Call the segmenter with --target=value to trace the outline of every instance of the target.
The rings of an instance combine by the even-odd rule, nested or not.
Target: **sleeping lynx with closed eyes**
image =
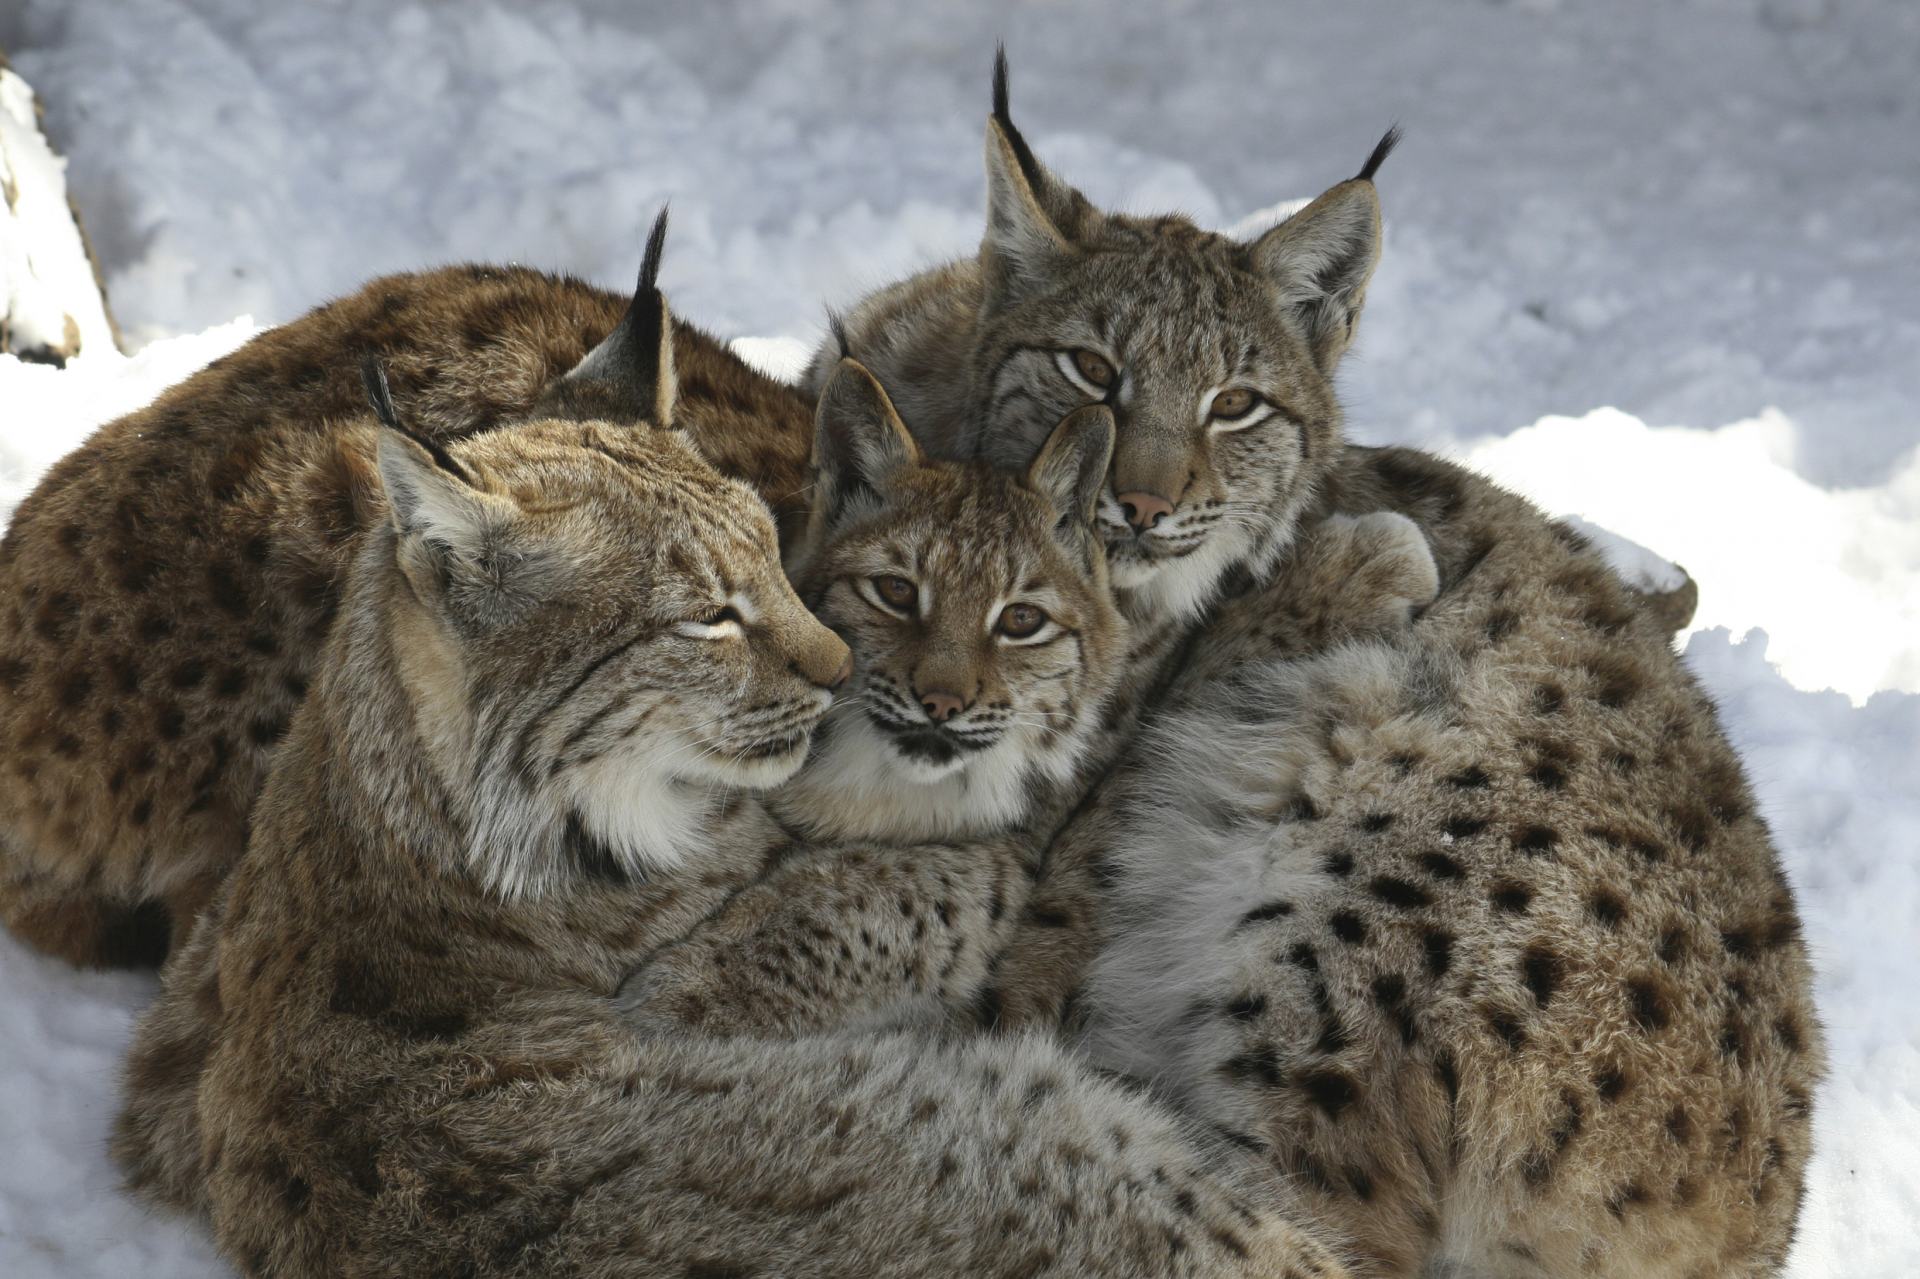
[[[0,920],[21,940],[75,963],[152,965],[181,940],[243,845],[249,810],[312,675],[337,609],[345,568],[365,531],[384,518],[357,366],[365,354],[380,356],[412,429],[443,442],[559,408],[635,428],[637,409],[599,379],[570,378],[617,329],[629,296],[524,268],[473,265],[387,277],[257,337],[137,411],[106,425],[52,469],[14,513],[0,551]],[[678,375],[675,419],[721,472],[747,480],[778,513],[784,541],[803,525],[813,402],[745,365],[719,341],[682,322],[674,327]]]
[[[1810,1146],[1810,1103],[1824,1058],[1792,890],[1712,705],[1674,659],[1669,641],[1692,596],[1636,598],[1582,539],[1482,478],[1411,450],[1345,446],[1331,376],[1352,336],[1379,248],[1374,156],[1363,170],[1251,244],[1237,244],[1178,220],[1104,215],[1038,162],[1011,124],[1002,67],[988,131],[988,227],[979,256],[886,288],[850,313],[851,346],[901,389],[906,420],[939,447],[1019,460],[1035,422],[1091,399],[1117,410],[1109,553],[1131,618],[1201,618],[1139,739],[1053,844],[1048,870],[993,990],[1004,1023],[1070,1021],[1104,1065],[1135,1075],[1271,1167],[1362,1274],[1701,1278],[1777,1274],[1792,1238]],[[1385,511],[1414,520],[1434,550],[1440,591],[1413,624],[1300,660],[1295,635],[1276,636],[1316,529]]]
[[[750,793],[799,766],[791,737],[823,709],[845,653],[779,578],[772,522],[743,486],[716,478],[677,434],[546,419],[423,449],[384,401],[377,464],[391,517],[359,547],[319,675],[258,806],[254,836],[214,910],[175,960],[136,1044],[117,1152],[146,1192],[208,1213],[222,1251],[249,1275],[942,1275],[973,1273],[1339,1275],[1308,1229],[1246,1200],[1180,1124],[1040,1042],[947,1042],[900,1033],[761,1041],[636,1035],[619,993],[628,974],[662,944],[722,917],[744,897],[816,862]],[[818,554],[846,577],[906,563],[871,558],[898,513],[920,512],[911,529],[955,508],[1000,521],[993,538],[1038,556],[1037,591],[1062,633],[1097,629],[1098,599],[1071,601],[1043,547],[1097,586],[1100,563],[1085,523],[1111,438],[1103,411],[1071,416],[1024,479],[913,460],[872,379],[849,366],[823,406],[823,481],[834,531]],[[990,892],[1016,906],[1023,881],[974,846],[891,850],[903,872],[955,877],[918,905],[910,881],[863,876],[874,935],[832,968],[878,988],[951,962],[964,928],[991,934]],[[698,816],[700,847],[664,844],[660,806]],[[939,567],[921,561],[930,614],[946,625]],[[708,744],[698,786],[680,780],[692,733]],[[1034,618],[1000,609],[1003,629],[1032,640]],[[826,951],[847,933],[792,937]],[[582,812],[626,819],[590,828]]]

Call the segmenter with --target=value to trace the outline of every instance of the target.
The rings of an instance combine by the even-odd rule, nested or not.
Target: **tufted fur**
[[[854,680],[823,727],[808,767],[779,797],[781,811],[811,831],[897,841],[989,833],[1026,819],[1036,789],[1070,789],[1097,733],[1126,651],[1126,628],[1114,604],[1091,518],[1111,450],[1112,416],[1102,407],[1083,409],[1065,418],[1023,477],[997,472],[981,463],[927,462],[871,376],[848,360],[820,405],[822,479],[816,486],[815,532],[795,571],[796,584],[816,614],[850,643],[856,657]],[[996,626],[1004,610],[1015,605],[1039,608],[1048,621],[1030,637],[1008,638]],[[881,599],[873,582],[883,574],[913,584],[919,596],[903,609]],[[950,719],[935,721],[922,706],[923,693],[949,690],[965,704]]]
[[[1205,231],[1179,216],[1145,218],[1102,212],[1035,159],[1008,114],[1003,60],[997,65],[995,110],[987,125],[988,220],[979,256],[930,270],[864,298],[845,318],[850,350],[894,390],[905,421],[936,455],[981,456],[1001,466],[1024,467],[1059,418],[1090,398],[1108,403],[1118,420],[1111,486],[1099,509],[1115,581],[1132,617],[1192,621],[1205,608],[1226,572],[1238,564],[1271,565],[1337,446],[1340,419],[1331,376],[1352,335],[1379,248],[1379,204],[1370,175],[1337,185],[1284,224],[1245,244]],[[1159,525],[1136,535],[1114,495],[1133,491],[1162,494],[1175,508]],[[1258,392],[1253,411],[1231,422],[1208,416],[1214,395],[1231,387]],[[1111,388],[1090,387],[1071,365],[1074,351],[1096,352],[1119,374]],[[818,390],[837,353],[824,349],[813,365],[812,384]]]
[[[517,569],[496,577],[471,555],[460,482],[405,442],[382,446],[382,478],[419,496],[394,495],[392,523],[362,539],[316,683],[260,800],[253,838],[212,913],[168,968],[163,996],[138,1033],[116,1150],[135,1183],[156,1199],[208,1213],[221,1250],[249,1276],[1022,1274],[1335,1276],[1342,1272],[1305,1228],[1249,1201],[1176,1120],[1036,1040],[954,1044],[904,1035],[723,1042],[637,1035],[616,995],[647,955],[783,872],[793,844],[748,795],[695,788],[710,846],[697,858],[644,876],[601,858],[571,857],[544,892],[508,901],[470,859],[475,831],[503,781],[484,767],[493,725],[554,723],[534,738],[566,742],[632,711],[632,732],[585,785],[612,791],[668,787],[681,725],[641,708],[729,682],[678,662],[679,643],[742,648],[749,676],[706,708],[724,722],[753,721],[762,695],[813,683],[818,631],[778,581],[771,524],[743,488],[707,473],[674,433],[632,435],[633,459],[548,455],[548,427],[533,425],[450,445],[450,458],[529,519],[512,551],[567,604],[541,609],[546,635],[536,644],[519,631]],[[762,619],[740,635],[626,634],[639,619],[682,617],[724,566]],[[622,538],[604,566],[574,561],[573,534],[607,520],[650,529],[698,492],[698,514],[667,538]],[[548,666],[587,671],[554,698]],[[879,941],[886,969],[919,958]],[[507,679],[475,678],[504,664],[534,668]],[[508,703],[544,708],[538,721],[510,714]],[[767,782],[750,761],[737,780]]]
[[[1810,1145],[1809,1105],[1824,1060],[1792,892],[1712,706],[1674,660],[1667,635],[1579,537],[1484,480],[1409,450],[1352,450],[1326,488],[1325,511],[1405,511],[1432,541],[1442,585],[1411,627],[1325,640],[1305,653],[1286,621],[1287,577],[1228,602],[1094,810],[1056,845],[1054,878],[1038,895],[1057,918],[1016,947],[1006,983],[1013,996],[1058,1001],[1090,949],[1062,943],[1081,924],[1072,867],[1106,876],[1105,941],[1076,1007],[1095,1059],[1152,1082],[1197,1118],[1240,1136],[1344,1238],[1356,1274],[1700,1276],[1776,1274],[1792,1237]]]
[[[627,298],[531,270],[472,266],[390,277],[255,339],[140,410],[108,425],[55,467],[16,511],[0,552],[0,917],[22,939],[78,963],[154,963],[186,929],[244,843],[248,811],[312,676],[318,652],[337,610],[345,567],[368,529],[384,518],[358,364],[369,353],[384,359],[403,418],[428,440],[454,440],[522,419],[620,321]],[[750,481],[794,536],[803,517],[812,409],[798,393],[751,371],[715,340],[687,326],[673,327],[680,422],[719,468]]]

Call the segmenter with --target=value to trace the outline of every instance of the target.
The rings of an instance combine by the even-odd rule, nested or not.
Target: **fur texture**
[[[1180,216],[1144,218],[1101,212],[1035,158],[1007,112],[1003,63],[987,132],[988,220],[979,256],[930,270],[863,299],[845,318],[849,349],[894,390],[906,423],[936,455],[979,456],[1005,468],[1026,466],[1055,422],[1081,403],[1105,402],[1118,419],[1111,485],[1099,508],[1115,585],[1133,618],[1195,620],[1228,571],[1244,563],[1262,571],[1278,555],[1338,442],[1339,408],[1330,379],[1350,341],[1379,250],[1379,203],[1370,177],[1341,183],[1280,226],[1245,244],[1202,230]],[[1125,502],[1130,500],[1163,502],[1166,512],[1150,526],[1129,523]],[[824,348],[813,365],[812,386],[821,387],[837,353]]]
[[[338,606],[346,566],[367,531],[385,518],[358,365],[369,354],[382,358],[402,417],[426,440],[453,441],[543,412],[581,416],[554,398],[582,387],[564,377],[633,310],[628,298],[521,268],[462,267],[387,278],[259,337],[137,412],[108,425],[55,467],[15,513],[0,552],[0,847],[0,916],[21,939],[77,963],[154,963],[186,930],[242,847],[250,808],[312,674]],[[714,339],[681,324],[673,327],[679,421],[721,471],[746,479],[778,513],[789,541],[804,521],[812,406],[796,392],[751,371]],[[634,421],[641,406],[594,408],[616,426]]]
[[[1300,1191],[1315,1219],[1340,1233],[1356,1274],[1604,1275],[1637,1278],[1777,1274],[1792,1237],[1810,1145],[1810,1101],[1824,1058],[1792,892],[1712,707],[1674,660],[1667,634],[1578,536],[1480,478],[1408,450],[1353,450],[1327,488],[1327,511],[1404,511],[1432,540],[1441,590],[1410,627],[1301,648],[1286,626],[1287,578],[1226,603],[1100,802],[1055,846],[1055,867],[1035,900],[1055,917],[1016,943],[1003,986],[1003,1008],[1063,1010],[1079,963],[1092,969],[1071,1011],[1097,1061],[1151,1082],[1195,1118],[1234,1133]],[[1103,946],[1074,938],[1081,903],[1104,896]]]
[[[748,678],[711,710],[727,721],[753,721],[764,693],[812,688],[820,629],[791,593],[751,592],[752,610],[800,629],[752,623],[731,635],[679,632],[720,625],[704,608],[718,568],[777,582],[771,522],[745,489],[711,474],[674,433],[630,436],[639,458],[549,457],[547,437],[579,426],[504,428],[448,452],[529,519],[513,550],[558,592],[562,578],[583,589],[576,607],[543,607],[543,641],[518,633],[518,579],[488,572],[470,552],[461,482],[402,439],[381,454],[392,522],[362,540],[320,673],[258,806],[254,834],[215,911],[168,969],[163,997],[139,1031],[116,1149],[137,1187],[159,1200],[208,1213],[220,1247],[247,1275],[784,1275],[1018,1273],[1335,1276],[1342,1270],[1293,1216],[1252,1202],[1177,1120],[1036,1040],[953,1044],[907,1035],[726,1042],[637,1035],[616,995],[644,958],[781,870],[792,842],[749,796],[701,791],[709,851],[678,869],[642,877],[596,857],[568,859],[545,892],[508,900],[469,855],[500,778],[483,767],[493,724],[554,724],[542,742],[630,717],[608,767],[578,784],[614,790],[671,786],[672,743],[688,730],[641,708],[699,678],[674,659],[677,643],[743,648]],[[616,538],[634,562],[575,564],[573,531],[610,521],[645,530],[697,490],[699,514],[663,544]],[[558,664],[590,674],[572,681],[474,678],[507,663]],[[625,643],[629,621],[674,612],[673,637]],[[734,780],[768,781],[749,757]],[[533,719],[494,702],[542,708]]]

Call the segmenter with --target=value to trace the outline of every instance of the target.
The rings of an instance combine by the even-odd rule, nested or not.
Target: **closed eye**
[[[737,605],[730,603],[716,606],[695,617],[684,620],[675,626],[676,632],[689,638],[710,639],[722,639],[735,637],[744,633],[745,619]]]

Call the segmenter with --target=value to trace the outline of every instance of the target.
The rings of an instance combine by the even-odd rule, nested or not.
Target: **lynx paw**
[[[1425,535],[1412,520],[1396,512],[1380,511],[1357,516],[1330,516],[1313,531],[1310,558],[1313,586],[1324,595],[1330,608],[1351,630],[1388,629],[1407,625],[1415,612],[1433,602],[1439,590],[1438,569]]]

